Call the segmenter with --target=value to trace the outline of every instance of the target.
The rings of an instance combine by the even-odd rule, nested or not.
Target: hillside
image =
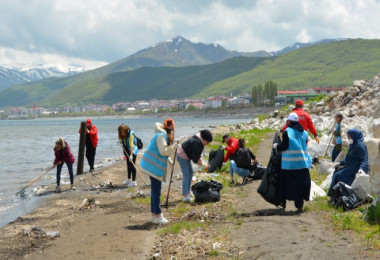
[[[242,94],[246,92],[250,92],[253,85],[263,83],[268,80],[276,81],[280,89],[305,89],[311,86],[341,86],[349,85],[353,79],[362,78],[368,78],[380,71],[380,40],[346,40],[311,46],[270,58],[256,58],[242,57],[232,58],[219,63],[200,66],[174,67],[146,67],[134,70],[107,74],[105,70],[106,67],[62,79],[51,79],[14,87],[0,92],[0,106],[32,104],[36,101],[40,104],[53,105],[70,105],[90,103],[94,102],[111,104],[115,102],[157,98],[166,99],[192,97],[206,97],[212,95],[231,94]]]
[[[273,59],[268,59],[260,64],[252,70],[246,72],[213,84],[195,96],[200,97],[230,93],[244,93],[251,90],[252,85],[262,84],[269,79],[276,82],[280,89],[305,89],[315,86],[347,86],[351,84],[353,80],[369,78],[380,71],[380,40],[361,40],[351,40],[332,42],[326,44],[316,45],[281,55]]]

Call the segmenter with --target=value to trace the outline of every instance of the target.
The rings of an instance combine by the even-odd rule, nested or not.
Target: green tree
[[[258,100],[257,90],[257,86],[254,85],[252,88],[252,104],[253,106],[257,106]]]
[[[263,87],[260,83],[257,88],[258,104],[260,106],[262,106],[263,102]]]

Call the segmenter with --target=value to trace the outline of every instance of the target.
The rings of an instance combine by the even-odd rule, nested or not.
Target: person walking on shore
[[[166,170],[168,159],[174,152],[176,148],[173,143],[173,133],[175,125],[173,119],[165,119],[164,124],[156,123],[155,134],[144,153],[140,163],[142,170],[145,174],[149,175],[151,183],[151,215],[150,222],[157,224],[165,224],[169,221],[163,216],[160,205],[160,201],[162,182],[166,180]]]
[[[137,186],[136,177],[136,169],[135,167],[136,159],[138,152],[137,141],[133,131],[127,125],[121,124],[118,128],[118,132],[119,142],[122,144],[123,148],[123,152],[126,159],[128,176],[127,179],[122,183],[129,186],[127,187],[135,187]]]
[[[224,159],[223,163],[225,163],[229,160],[227,159],[234,160],[235,160],[235,155],[238,149],[239,149],[238,140],[239,139],[231,137],[227,134],[225,135],[224,135],[222,139],[222,143],[226,143],[227,144],[227,148],[226,146],[222,145],[222,148],[226,150],[227,152]],[[233,171],[231,176],[231,171],[230,173],[231,177],[230,184],[232,184],[234,183],[233,176]]]
[[[320,143],[316,129],[310,115],[305,111],[303,109],[303,102],[302,100],[298,100],[295,102],[295,106],[296,106],[292,111],[292,112],[297,114],[299,123],[303,128],[306,131],[310,131],[313,135],[315,139],[318,144]],[[280,132],[284,132],[288,126],[287,123],[280,131]]]
[[[60,192],[60,179],[62,167],[64,163],[66,163],[69,173],[70,177],[71,189],[75,189],[74,183],[73,166],[74,161],[75,163],[75,158],[72,153],[71,154],[70,148],[66,141],[61,137],[56,141],[54,151],[55,155],[55,159],[53,165],[53,167],[57,167],[56,182],[56,190]]]
[[[93,173],[95,169],[94,168],[95,157],[97,145],[98,143],[98,131],[96,126],[92,124],[92,123],[91,119],[87,119],[86,144],[86,157],[90,168],[90,172]]]
[[[191,202],[190,191],[193,174],[193,169],[191,163],[192,162],[202,166],[203,165],[203,161],[201,157],[202,152],[205,146],[212,142],[213,138],[212,134],[209,130],[205,129],[200,131],[199,133],[188,139],[178,148],[177,153],[177,157],[182,173],[183,177],[182,182],[182,193],[184,202]]]
[[[281,167],[281,171],[278,177],[279,185],[279,194],[281,201],[280,205],[284,208],[286,207],[286,200],[293,200],[296,208],[297,208],[297,212],[302,212],[304,200],[309,200],[311,185],[311,180],[309,170],[312,161],[307,151],[308,134],[303,127],[298,121],[298,115],[292,111],[287,118],[287,127],[282,136],[282,140],[280,144],[274,143],[272,148],[282,152]]]
[[[342,127],[341,123],[343,119],[343,115],[341,113],[337,113],[335,117],[336,123],[337,123],[336,130],[334,130],[333,135],[334,135],[336,139],[335,141],[335,145],[332,152],[332,157],[331,159],[333,163],[337,157],[342,150],[342,136],[341,138],[342,131]]]

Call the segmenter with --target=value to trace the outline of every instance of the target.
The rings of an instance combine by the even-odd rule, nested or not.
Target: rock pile
[[[343,114],[344,118],[342,123],[343,141],[343,146],[348,146],[347,131],[352,128],[360,129],[364,134],[369,156],[369,162],[371,165],[371,170],[370,174],[371,178],[372,194],[380,198],[380,72],[371,80],[358,80],[354,81],[352,86],[338,92],[332,93],[322,100],[318,102],[311,102],[304,105],[304,110],[310,114],[317,129],[321,141],[319,145],[314,141],[309,142],[309,151],[311,155],[324,156],[330,141],[332,131],[335,130],[335,114],[339,112]],[[252,129],[263,129],[268,128],[277,130],[281,128],[285,123],[284,117],[295,107],[290,105],[287,111],[275,111],[268,116],[270,117],[260,122],[258,118],[253,119],[250,123],[240,125],[239,128],[247,130]],[[328,150],[328,155],[331,155],[332,145]],[[330,171],[324,168],[324,172],[332,174],[330,169]]]

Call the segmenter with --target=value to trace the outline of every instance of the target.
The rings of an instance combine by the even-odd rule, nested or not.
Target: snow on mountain
[[[34,65],[30,65],[19,67],[0,67],[0,90],[8,87],[14,85],[21,84],[46,78],[55,77],[63,77],[87,71],[95,68],[90,67],[86,67],[74,65],[67,65],[67,66],[56,64],[38,64]]]

